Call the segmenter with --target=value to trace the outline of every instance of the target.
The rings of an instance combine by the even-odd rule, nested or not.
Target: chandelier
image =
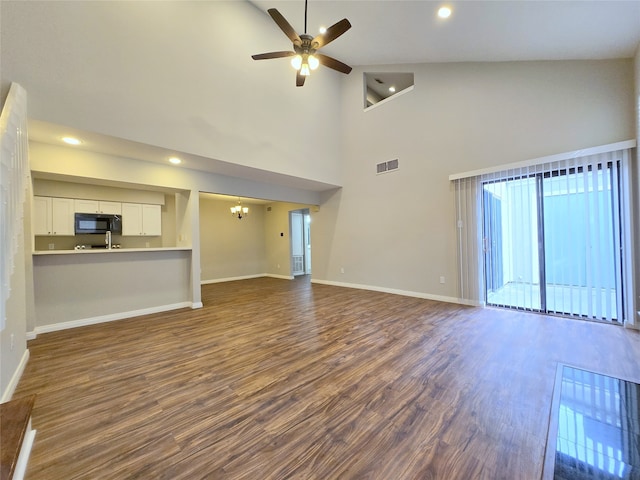
[[[236,217],[240,220],[244,217],[248,215],[249,211],[249,207],[242,207],[240,200],[238,198],[238,204],[235,206],[230,208],[230,209],[232,216]]]

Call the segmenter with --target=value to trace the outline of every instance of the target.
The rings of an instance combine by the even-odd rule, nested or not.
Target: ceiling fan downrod
[[[307,4],[308,0],[305,0],[304,20],[304,32],[306,35],[307,31]]]

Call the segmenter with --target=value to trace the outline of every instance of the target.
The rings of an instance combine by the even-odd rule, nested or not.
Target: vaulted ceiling
[[[314,35],[320,25],[328,26],[344,18],[351,20],[352,28],[325,48],[323,52],[353,66],[384,65],[441,62],[467,62],[631,58],[640,41],[640,1],[540,1],[536,0],[492,1],[479,0],[450,2],[397,0],[308,0],[308,31]],[[300,34],[304,29],[304,0],[250,0],[258,11],[256,16],[264,15],[264,26],[252,35],[241,35],[243,43],[255,53],[290,49],[291,44],[265,11],[270,8],[277,8]],[[322,191],[330,185],[243,166],[191,155],[190,167],[223,174],[284,184],[298,188]],[[160,157],[158,148],[94,134],[91,138],[91,150],[153,161]],[[172,52],[190,52],[190,58],[211,58],[212,45],[194,43],[185,35],[172,37]],[[30,138],[46,143],[53,143],[60,134],[59,127],[43,122],[31,122]],[[447,3],[452,9],[452,16],[445,20],[437,18],[437,9]],[[255,65],[255,72],[263,72],[263,66]],[[172,59],[168,56],[162,60],[171,65]],[[180,9],[180,1],[170,8]],[[290,86],[295,90],[292,76]]]
[[[327,26],[347,17],[353,26],[350,30],[326,48],[327,52],[351,65],[371,65],[443,62],[467,62],[627,58],[632,56],[640,40],[640,1],[591,1],[587,0],[569,1],[515,0],[511,1],[477,0],[468,1],[362,0],[308,0],[308,29],[310,34],[316,34],[320,26]],[[304,0],[250,0],[261,10],[276,8],[300,34],[304,28]],[[437,17],[438,9],[444,5],[450,6],[452,13],[448,20]],[[283,43],[276,45],[263,45],[266,50],[287,46],[288,40],[283,36]]]

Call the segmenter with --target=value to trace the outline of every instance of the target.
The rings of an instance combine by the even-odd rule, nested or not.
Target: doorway
[[[307,275],[311,274],[311,249],[310,220],[309,209],[290,211],[291,264],[292,272],[293,276]]]

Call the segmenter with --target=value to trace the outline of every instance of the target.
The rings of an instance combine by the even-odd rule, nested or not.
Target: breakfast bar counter
[[[33,255],[58,255],[81,254],[91,254],[96,253],[100,254],[109,253],[143,252],[179,251],[191,251],[191,247],[160,247],[158,248],[114,248],[110,249],[104,248],[77,249],[67,250],[38,250],[33,252]]]
[[[192,249],[188,247],[164,248],[121,248],[111,249],[99,248],[80,250],[49,250],[33,252],[33,265],[35,304],[35,334],[73,327],[193,306],[192,298]]]

